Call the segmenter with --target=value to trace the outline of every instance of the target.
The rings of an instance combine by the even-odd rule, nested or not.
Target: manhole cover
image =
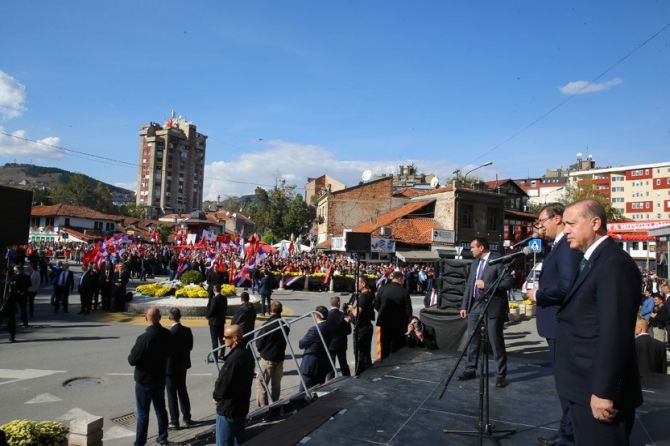
[[[136,424],[136,420],[135,413],[128,413],[130,414],[123,415],[118,417],[112,418],[112,422],[126,427],[135,425]]]
[[[104,380],[102,378],[90,377],[76,377],[78,378],[73,378],[65,381],[63,384],[64,387],[69,387],[82,388],[95,387],[104,384]]]

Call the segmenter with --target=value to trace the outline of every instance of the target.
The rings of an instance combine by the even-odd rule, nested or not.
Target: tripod
[[[489,355],[487,346],[488,342],[488,311],[492,298],[499,287],[501,281],[509,272],[512,263],[506,263],[490,289],[480,298],[483,303],[483,309],[477,321],[476,328],[471,333],[461,354],[446,380],[438,399],[442,398],[461,361],[467,352],[477,330],[480,330],[479,349],[478,353],[481,357],[479,383],[479,414],[477,430],[456,430],[444,429],[443,433],[448,434],[477,435],[479,439],[479,444],[482,445],[485,438],[499,445],[499,439],[515,434],[516,430],[496,430],[494,425],[490,422],[489,401]]]

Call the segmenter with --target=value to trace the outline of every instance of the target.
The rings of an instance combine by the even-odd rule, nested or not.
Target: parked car
[[[542,268],[542,262],[538,262],[533,266],[528,275],[525,282],[523,284],[521,290],[524,298],[528,290],[536,287],[539,280],[540,275]]]

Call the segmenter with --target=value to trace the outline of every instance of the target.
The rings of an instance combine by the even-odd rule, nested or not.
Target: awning
[[[414,250],[412,251],[400,251],[396,252],[396,257],[400,260],[404,262],[433,262],[441,259],[437,252],[426,250]]]

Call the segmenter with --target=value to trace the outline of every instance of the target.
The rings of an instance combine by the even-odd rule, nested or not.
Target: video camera
[[[342,304],[342,311],[347,314],[349,313],[349,307],[355,307],[357,304],[358,293],[352,293],[350,299],[346,302]]]

